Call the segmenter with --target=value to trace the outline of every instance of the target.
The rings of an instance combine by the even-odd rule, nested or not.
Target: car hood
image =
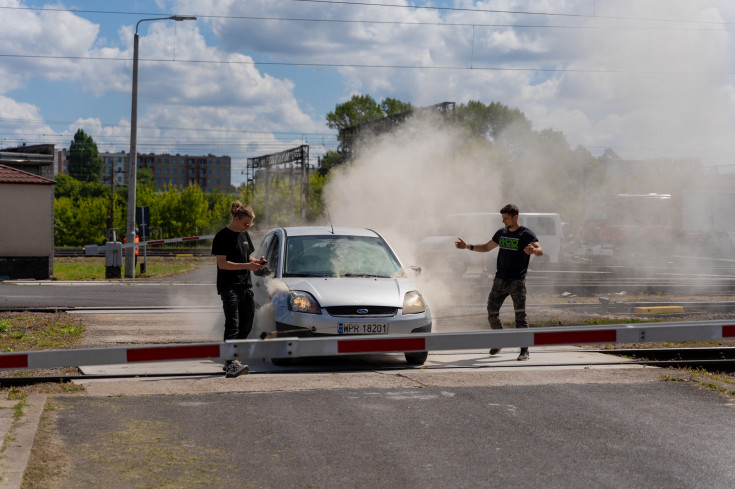
[[[377,305],[402,308],[405,293],[416,289],[408,278],[342,278],[320,277],[287,277],[282,279],[290,290],[296,290],[310,292],[322,307],[330,307],[344,305]]]

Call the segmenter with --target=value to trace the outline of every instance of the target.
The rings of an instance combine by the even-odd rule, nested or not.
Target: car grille
[[[397,312],[397,307],[375,306],[338,306],[332,307],[325,308],[330,316],[343,317],[384,317],[395,316]],[[357,312],[360,310],[367,310],[367,312],[362,314]]]

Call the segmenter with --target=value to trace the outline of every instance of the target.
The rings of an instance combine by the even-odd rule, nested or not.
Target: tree
[[[318,219],[324,214],[325,204],[323,200],[323,189],[329,178],[319,172],[316,172],[309,175],[309,193],[307,197],[307,202],[306,217],[307,221],[314,221]]]
[[[70,144],[69,150],[68,163],[69,174],[77,180],[88,182],[101,181],[102,163],[97,146],[91,137],[85,133],[82,129],[78,129],[73,139]]]
[[[55,177],[57,183],[54,187],[54,194],[56,198],[63,197],[68,197],[75,200],[92,197],[98,197],[109,196],[109,187],[105,185],[100,181],[92,182],[82,182],[68,175],[60,174]]]
[[[384,117],[385,113],[382,107],[369,95],[353,95],[351,99],[347,102],[337,105],[334,111],[327,114],[327,125],[329,128],[336,129],[341,133],[346,129],[357,125],[366,122]]]
[[[467,104],[461,104],[455,109],[458,123],[468,129],[472,135],[496,140],[500,139],[505,131],[513,127],[516,132],[531,132],[531,124],[523,112],[516,108],[512,109],[502,103],[494,102],[487,105],[479,101],[470,100]]]
[[[331,150],[324,154],[321,160],[320,165],[318,172],[320,174],[323,176],[327,175],[331,169],[343,163],[343,158],[341,154],[335,151]]]
[[[328,127],[339,131],[338,138],[342,149],[349,149],[354,142],[348,135],[348,129],[353,128],[358,125],[377,120],[390,116],[408,112],[412,110],[412,104],[391,98],[386,98],[379,104],[369,95],[353,95],[349,101],[338,105],[333,112],[328,113],[326,117]]]
[[[380,106],[382,110],[385,115],[393,115],[407,112],[412,110],[413,108],[412,104],[405,102],[392,98],[386,98],[381,102]]]
[[[143,188],[147,188],[155,191],[155,183],[153,174],[153,170],[149,168],[139,168],[136,173],[136,190]]]
[[[55,246],[81,246],[95,243],[100,244],[106,242],[106,228],[105,224],[109,209],[109,197],[88,197],[77,200],[66,197],[55,198],[54,206]]]

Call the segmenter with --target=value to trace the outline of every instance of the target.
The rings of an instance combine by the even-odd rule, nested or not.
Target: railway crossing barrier
[[[667,341],[681,341],[735,339],[735,322],[701,321],[697,322],[643,323],[607,325],[603,327],[580,326],[441,333],[430,333],[378,336],[335,336],[312,338],[272,338],[229,341],[217,343],[185,344],[68,350],[37,351],[0,354],[0,369],[53,368],[96,365],[127,364],[162,361],[205,360],[217,361],[280,358],[291,358],[450,350],[471,350],[497,348],[590,344],[639,343]]]
[[[144,241],[133,243],[129,243],[109,242],[102,246],[96,245],[86,245],[84,248],[86,256],[93,256],[105,252],[121,249],[126,249],[136,247],[144,247],[154,245],[165,244],[179,242],[187,242],[200,240],[213,239],[215,235],[208,235],[204,236],[196,236]]]
[[[143,246],[144,261],[141,265],[141,273],[145,272],[145,266],[147,262],[147,246],[179,242],[188,242],[215,238],[213,234],[204,236],[196,236],[164,239],[130,243],[121,243],[116,241],[108,242],[103,246],[95,245],[86,245],[84,248],[86,256],[94,256],[104,252],[105,254],[106,278],[120,278],[123,259],[123,249],[138,248]]]

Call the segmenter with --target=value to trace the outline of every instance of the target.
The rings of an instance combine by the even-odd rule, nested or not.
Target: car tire
[[[292,363],[292,358],[271,358],[271,363],[276,366],[290,366]]]
[[[405,358],[407,363],[411,365],[422,365],[426,362],[428,355],[428,351],[422,352],[404,352]]]

